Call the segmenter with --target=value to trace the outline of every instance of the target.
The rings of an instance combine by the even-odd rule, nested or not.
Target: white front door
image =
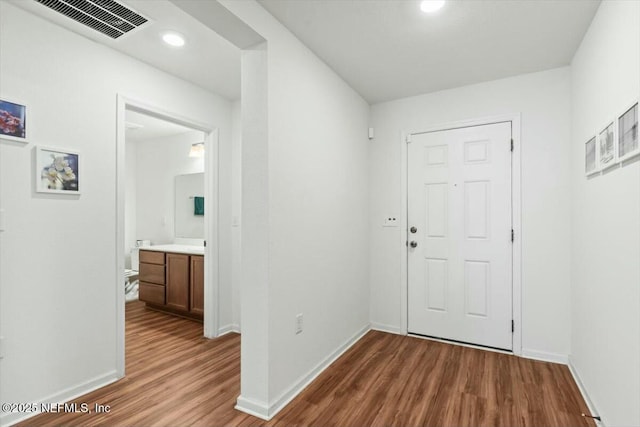
[[[494,124],[412,135],[408,150],[408,332],[418,334],[508,350],[512,350],[512,247],[511,162],[511,121]]]

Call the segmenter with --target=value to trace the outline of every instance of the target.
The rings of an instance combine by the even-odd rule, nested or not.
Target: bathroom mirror
[[[197,173],[193,174],[177,175],[175,178],[175,238],[185,238],[204,239],[204,173]]]

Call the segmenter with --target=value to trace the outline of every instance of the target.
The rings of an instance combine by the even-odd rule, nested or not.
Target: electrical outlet
[[[304,314],[300,313],[296,315],[296,321],[295,334],[299,334],[302,333],[303,329],[303,315]]]
[[[389,216],[390,217],[385,217],[383,224],[383,227],[397,227],[398,225],[398,221],[397,217]]]

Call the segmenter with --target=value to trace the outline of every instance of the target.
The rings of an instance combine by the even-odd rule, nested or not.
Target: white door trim
[[[125,111],[129,109],[195,129],[205,133],[205,210],[207,214],[205,225],[205,239],[207,243],[205,250],[204,325],[204,336],[208,338],[218,337],[219,317],[218,296],[219,292],[218,261],[219,253],[218,242],[219,230],[218,211],[217,207],[219,179],[218,129],[214,126],[179,114],[158,106],[149,104],[119,93],[117,96],[116,145],[116,263],[115,267],[117,282],[115,287],[116,297],[116,366],[118,379],[125,376],[125,298],[123,290],[124,252],[124,214],[125,192]]]
[[[401,146],[401,192],[402,196],[401,219],[401,239],[399,243],[401,249],[401,334],[408,335],[408,259],[406,245],[408,238],[407,228],[408,202],[408,155],[407,140],[411,135],[505,122],[511,122],[514,147],[512,158],[512,221],[515,237],[513,244],[513,260],[512,269],[513,281],[512,306],[515,325],[513,335],[513,354],[520,356],[522,352],[522,309],[521,302],[522,298],[521,229],[521,113],[503,115],[435,124],[401,132],[400,136]]]

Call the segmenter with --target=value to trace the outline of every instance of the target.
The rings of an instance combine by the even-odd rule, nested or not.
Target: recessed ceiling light
[[[163,41],[171,46],[178,47],[182,47],[185,43],[185,39],[183,35],[179,33],[175,32],[167,32],[162,34],[162,37]]]
[[[445,2],[445,0],[423,0],[420,5],[420,8],[423,12],[428,13],[433,13],[437,11],[443,7]]]

